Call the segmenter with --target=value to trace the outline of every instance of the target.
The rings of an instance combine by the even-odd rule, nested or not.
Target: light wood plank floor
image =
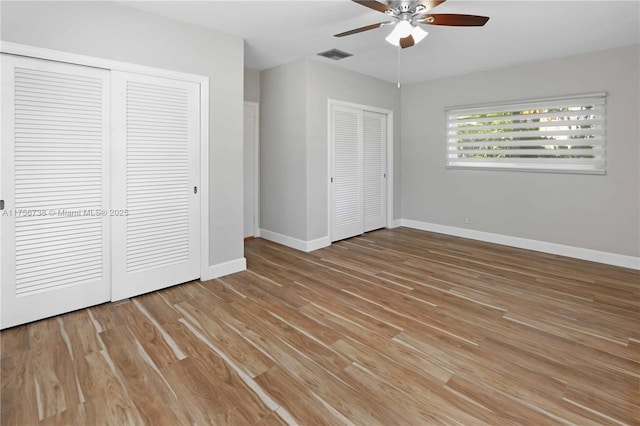
[[[172,425],[191,424],[275,425],[288,423],[365,425],[482,424],[640,424],[640,272],[430,233],[400,228],[377,231],[307,254],[259,239],[245,242],[248,271],[210,281],[185,284],[118,303],[99,306],[2,331],[1,425],[124,424]]]

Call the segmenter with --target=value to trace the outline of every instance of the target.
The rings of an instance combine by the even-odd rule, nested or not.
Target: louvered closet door
[[[386,115],[374,112],[363,111],[363,150],[364,154],[363,181],[364,193],[363,197],[364,231],[367,232],[385,227],[386,223],[386,178],[385,174],[386,168]]]
[[[199,184],[199,84],[118,72],[112,72],[113,155],[112,160],[113,191],[112,206],[114,216],[112,220],[113,270],[112,299],[118,300],[199,278],[199,255],[200,191],[195,189]]]
[[[362,180],[363,158],[362,144],[363,120],[362,111],[356,109],[333,105],[331,110],[330,131],[333,149],[332,156],[333,172],[332,227],[331,240],[334,241],[362,234],[364,230],[363,213],[363,189]]]
[[[5,202],[0,218],[1,329],[110,300],[109,249],[109,218],[103,214],[109,203],[109,142],[108,113],[109,71],[8,55],[2,55],[2,138],[0,150],[0,196]]]

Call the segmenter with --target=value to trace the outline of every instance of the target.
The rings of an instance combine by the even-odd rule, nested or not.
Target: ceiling
[[[341,38],[332,37],[336,33],[387,20],[385,15],[348,0],[318,0],[202,1],[120,1],[128,6],[245,38],[245,67],[259,70],[266,69],[301,58],[314,58],[391,82],[398,80],[398,61],[400,61],[400,81],[405,84],[500,67],[640,43],[640,0],[612,1],[574,0],[536,1],[518,0],[486,1],[450,0],[434,9],[432,13],[457,13],[489,16],[491,20],[483,27],[461,27],[423,26],[430,33],[419,45],[400,51],[383,40],[392,28],[385,27]],[[335,48],[354,54],[338,62],[320,57],[316,53]]]

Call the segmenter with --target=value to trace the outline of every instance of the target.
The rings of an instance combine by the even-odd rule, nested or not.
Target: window
[[[518,170],[601,174],[605,173],[605,93],[569,97],[532,100],[506,104],[455,108],[447,110],[447,135],[446,166],[452,168],[497,169],[514,169]]]

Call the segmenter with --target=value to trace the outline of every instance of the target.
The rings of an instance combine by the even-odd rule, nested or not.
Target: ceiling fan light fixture
[[[408,21],[404,21],[404,20],[397,23],[394,28],[392,32],[385,38],[386,41],[395,46],[399,46],[399,40],[406,37],[410,35],[414,27]]]
[[[385,39],[386,41],[395,46],[399,46],[400,42],[400,39],[408,37],[410,35],[413,37],[415,45],[422,40],[429,34],[421,28],[417,26],[413,26],[410,22],[406,21],[401,21],[396,24],[394,29]]]
[[[422,40],[428,35],[428,32],[424,30],[418,26],[415,26],[411,34],[414,40],[415,44],[417,44]]]

